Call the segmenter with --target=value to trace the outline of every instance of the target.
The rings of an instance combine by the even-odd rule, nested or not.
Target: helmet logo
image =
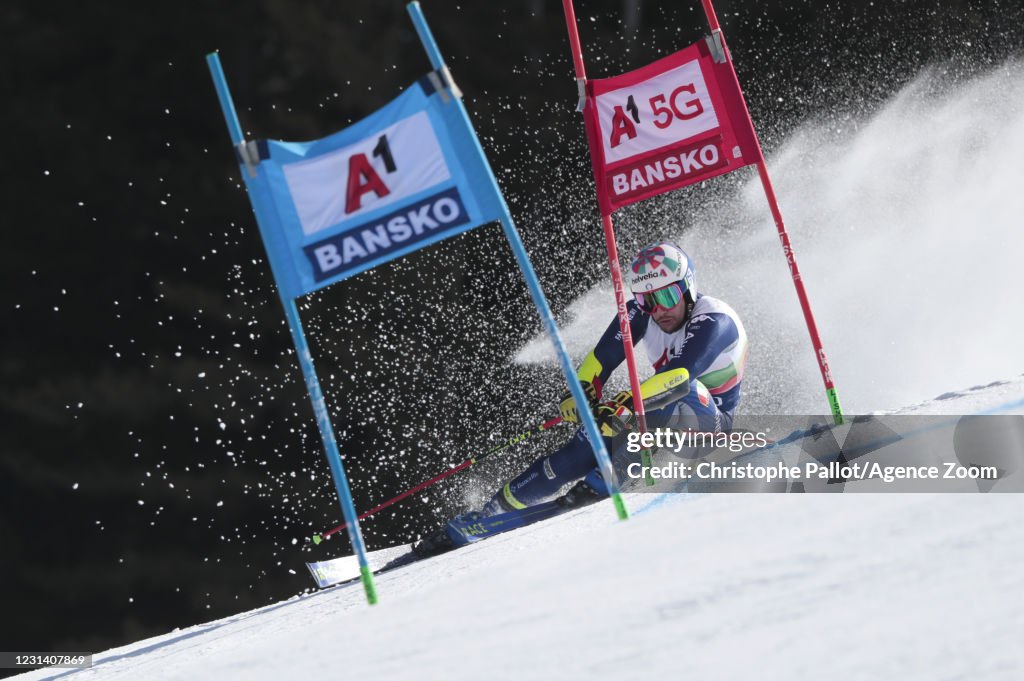
[[[664,251],[659,247],[655,247],[642,250],[633,261],[632,266],[634,273],[639,274],[645,274],[648,268],[655,268],[659,266],[664,256]]]
[[[659,246],[651,248],[648,248],[641,251],[633,262],[632,267],[634,274],[641,275],[648,273],[649,269],[653,273],[661,268],[660,276],[668,276],[666,270],[673,272],[677,270],[679,266],[679,262],[672,258],[667,256],[664,250]]]

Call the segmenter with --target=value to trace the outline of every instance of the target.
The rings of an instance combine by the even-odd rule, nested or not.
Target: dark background
[[[203,57],[218,48],[245,130],[251,136],[303,140],[323,136],[375,110],[429,68],[402,2],[259,0],[248,3],[5,3],[1,11],[4,168],[0,380],[0,650],[99,650],[287,598],[311,587],[302,562],[347,553],[344,535],[315,549],[303,548],[305,537],[339,523],[340,514],[301,376]],[[513,366],[508,355],[541,329],[499,227],[489,225],[310,296],[300,304],[359,509],[364,509],[547,417],[564,384],[555,371]],[[536,0],[461,3],[427,0],[423,8],[455,76],[555,311],[607,274],[560,2]],[[965,75],[1020,53],[1024,13],[1019,2],[717,1],[716,6],[767,153],[801,122],[824,111],[870,109],[929,63]],[[590,77],[627,71],[700,39],[707,27],[698,2],[609,0],[576,3]],[[407,542],[486,493],[515,467],[566,436],[558,431],[363,522],[369,549]],[[691,195],[653,200],[622,212],[618,224],[623,254],[679,225]]]

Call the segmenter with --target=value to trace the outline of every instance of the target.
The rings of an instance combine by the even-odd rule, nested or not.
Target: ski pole
[[[506,449],[563,422],[562,417],[556,417],[530,430],[513,437],[479,455],[467,459],[456,466],[423,482],[359,515],[357,520],[361,520],[410,496],[485,459],[493,454]],[[316,534],[311,538],[312,543],[317,545],[332,535],[345,529],[349,523],[344,522],[339,525],[322,533]]]

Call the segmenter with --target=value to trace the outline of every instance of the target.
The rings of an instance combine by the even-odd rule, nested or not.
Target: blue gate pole
[[[328,462],[331,470],[343,515],[347,523],[348,536],[359,563],[361,578],[369,604],[375,604],[378,600],[372,572],[369,566],[357,514],[331,422],[295,301],[282,290],[279,280],[274,272],[279,292],[317,422]],[[218,55],[215,51],[207,56],[207,61],[233,145],[237,147],[244,143],[244,138]],[[260,208],[253,201],[253,206],[258,222],[272,226],[261,214]],[[248,186],[249,179],[243,169],[242,176]],[[273,272],[273,261],[267,254]]]
[[[556,350],[561,368],[577,404],[582,406],[589,403],[578,378],[534,269],[510,214],[509,210],[475,132],[470,137],[487,171],[490,182],[502,208],[502,227],[524,277],[539,315]],[[617,486],[610,457],[593,414],[587,408],[579,408],[579,413],[605,481],[608,486],[619,518],[623,520],[628,519],[628,512]],[[434,69],[441,70],[445,65],[439,49],[422,13],[419,3],[415,0],[407,5],[407,9],[415,26],[417,33]],[[454,98],[468,131],[474,130],[461,99]]]

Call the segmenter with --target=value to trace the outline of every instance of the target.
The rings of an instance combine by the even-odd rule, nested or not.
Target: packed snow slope
[[[1024,611],[1018,605],[1024,586],[1023,498],[1018,494],[627,494],[633,518],[619,522],[609,501],[377,577],[380,604],[368,607],[359,583],[344,585],[98,654],[93,669],[32,672],[21,678],[274,680],[284,678],[404,679],[701,678],[748,678],[752,669],[760,679],[841,678],[931,680],[939,678],[1019,679],[1024,672],[1019,633],[1024,630]],[[913,413],[934,413],[955,402],[958,413],[1024,413],[1024,378],[942,396],[938,402],[917,404]]]

